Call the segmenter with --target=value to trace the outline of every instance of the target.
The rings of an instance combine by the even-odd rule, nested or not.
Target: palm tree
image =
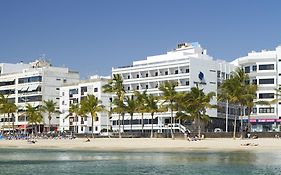
[[[146,90],[141,93],[139,91],[135,91],[134,94],[136,96],[136,100],[138,105],[137,106],[137,110],[140,114],[141,112],[141,116],[142,134],[144,131],[144,123],[143,116],[146,111],[147,113],[146,103],[147,95],[146,91],[147,92]]]
[[[130,129],[131,135],[132,133],[132,126],[133,116],[135,112],[137,112],[138,107],[138,103],[137,102],[134,98],[134,96],[128,97],[130,96],[126,96],[125,99],[126,107],[125,105],[126,111],[127,112],[128,112],[131,118],[130,121],[131,128]]]
[[[82,116],[83,114],[83,113],[80,108],[80,104],[76,104],[72,103],[69,108],[69,114],[64,118],[69,118],[67,117],[72,116],[74,117],[74,121],[77,119],[78,122],[78,116]],[[78,133],[78,131],[75,126],[74,131],[74,132]],[[77,126],[78,128],[78,125]]]
[[[116,103],[121,105],[117,108],[119,109],[114,111],[117,112],[119,116],[118,115],[119,134],[119,138],[121,138],[121,128],[120,115],[122,115],[122,121],[124,121],[125,109],[123,108],[124,106],[123,104],[124,100],[125,92],[123,84],[123,82],[122,78],[120,74],[114,74],[112,79],[110,80],[109,80],[108,84],[104,85],[103,88],[103,92],[106,93],[112,93],[116,94],[118,103]],[[124,124],[123,126],[123,131],[124,129]]]
[[[10,115],[12,116],[14,116],[14,113],[17,111],[18,107],[13,103],[9,101],[7,97],[6,97],[2,94],[0,94],[0,112],[4,114],[4,118],[5,118],[5,114],[9,115],[8,116],[8,125],[10,130]],[[13,134],[15,129],[14,126],[14,119],[15,121],[14,117],[12,118]]]
[[[48,130],[50,133],[51,124],[52,114],[60,114],[60,111],[55,109],[57,108],[56,107],[57,103],[52,100],[44,100],[43,102],[43,106],[41,108],[43,112],[47,112],[48,114],[49,129]]]
[[[151,138],[153,138],[153,130],[154,118],[153,118],[155,113],[158,112],[164,111],[160,109],[162,108],[159,108],[158,104],[159,100],[159,98],[150,94],[150,95],[147,96],[146,100],[146,104],[147,110],[151,115]]]
[[[105,107],[101,104],[103,102],[97,98],[93,95],[87,95],[86,97],[81,100],[81,111],[85,112],[86,113],[90,113],[92,120],[92,138],[94,138],[94,121],[97,121],[97,113],[105,111]]]
[[[207,94],[204,93],[202,88],[200,90],[198,86],[195,87],[192,87],[190,91],[186,94],[186,101],[184,111],[185,112],[181,113],[180,118],[185,118],[183,117],[195,119],[194,120],[198,129],[198,133],[199,139],[201,136],[201,122],[208,121],[209,117],[210,116],[206,114],[206,109],[213,108],[215,108],[215,105],[212,105],[210,102],[212,99],[216,94],[215,92],[210,92]]]
[[[29,116],[28,117],[28,124],[29,122],[32,126],[32,135],[34,135],[34,125],[36,129],[37,128],[37,124],[41,123],[43,120],[43,116],[40,110],[36,109],[36,108],[29,104],[28,104],[26,108],[25,115]],[[35,131],[37,134],[37,129]]]
[[[172,81],[165,81],[163,85],[162,83],[161,86],[160,85],[159,90],[163,92],[163,100],[164,100],[163,104],[166,103],[168,103],[167,106],[170,110],[171,112],[171,136],[173,140],[174,138],[173,129],[173,125],[175,122],[175,118],[173,116],[173,110],[175,106],[176,97],[178,92],[176,92],[175,88],[177,84],[176,82]],[[174,118],[174,123],[173,121]]]

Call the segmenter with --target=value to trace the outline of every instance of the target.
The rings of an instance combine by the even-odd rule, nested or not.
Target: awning
[[[39,85],[31,85],[30,87],[29,85],[28,91],[32,91],[37,89]]]
[[[28,87],[23,87],[19,90],[22,91],[27,91],[29,87],[27,86]]]
[[[19,129],[26,129],[27,125],[20,125],[16,128]]]

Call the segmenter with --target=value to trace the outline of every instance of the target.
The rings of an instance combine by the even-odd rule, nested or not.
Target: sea
[[[281,175],[281,151],[276,150],[269,153],[261,152],[234,152],[216,152],[203,150],[191,151],[182,151],[178,150],[171,152],[153,152],[144,150],[135,152],[122,152],[110,151],[102,152],[83,150],[78,151],[68,150],[12,149],[0,148],[0,175],[12,175],[16,174],[21,175],[185,175],[183,174],[192,175]]]

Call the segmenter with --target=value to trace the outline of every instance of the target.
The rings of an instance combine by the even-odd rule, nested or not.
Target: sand
[[[168,138],[152,138],[154,139],[146,138],[97,138],[93,139],[92,138],[90,142],[86,142],[86,139],[77,138],[72,140],[68,139],[61,139],[57,140],[53,139],[40,139],[35,143],[30,143],[25,140],[0,140],[0,148],[29,149],[51,149],[74,150],[82,150],[105,151],[148,151],[171,152],[176,152],[197,150],[204,151],[259,151],[268,152],[277,151],[281,152],[281,139],[266,138],[252,139],[242,139],[220,138],[212,138],[206,139],[199,141],[189,141],[182,139],[177,139],[173,140]],[[248,144],[246,143],[251,143],[251,145],[243,146],[243,144]]]

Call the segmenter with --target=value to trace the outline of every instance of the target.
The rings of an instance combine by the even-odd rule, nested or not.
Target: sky
[[[187,42],[199,42],[203,48],[207,49],[208,53],[216,59],[223,59],[231,61],[238,57],[246,55],[253,50],[258,51],[264,49],[274,50],[281,42],[281,1],[275,0],[188,0],[23,0],[0,0],[0,62],[15,63],[22,61],[27,63],[40,57],[44,57],[56,66],[68,67],[73,70],[79,71],[82,80],[93,74],[104,75],[111,75],[111,67],[131,65],[133,61],[144,59],[148,56],[163,54],[175,48],[178,43]]]

